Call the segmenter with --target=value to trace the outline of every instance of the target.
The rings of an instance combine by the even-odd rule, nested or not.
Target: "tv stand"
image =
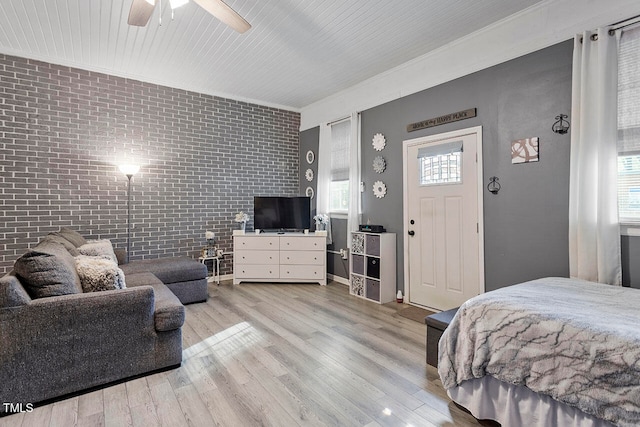
[[[313,233],[308,234],[289,232],[266,232],[258,234],[233,235],[233,283],[250,282],[307,283],[318,283],[326,286],[326,235],[318,236]]]

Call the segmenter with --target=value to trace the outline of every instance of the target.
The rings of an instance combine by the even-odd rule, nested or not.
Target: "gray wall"
[[[318,157],[319,135],[319,127],[317,127],[300,133],[300,146],[299,161],[300,165],[299,170],[299,195],[306,195],[306,188],[311,187],[314,192],[314,196],[311,200],[311,217],[315,216],[316,212],[316,199],[315,194],[317,187]],[[306,153],[310,150],[314,153],[315,159],[310,165],[306,159]],[[311,169],[313,172],[313,181],[306,181],[305,173],[307,169]],[[312,222],[312,228],[314,227],[313,220]]]
[[[363,198],[364,214],[374,223],[381,223],[390,231],[398,233],[398,265],[403,266],[402,164],[402,144],[404,140],[475,126],[483,126],[483,138],[485,286],[489,290],[544,276],[568,276],[568,199],[570,135],[559,135],[550,131],[555,115],[570,114],[572,42],[565,42],[551,47],[363,112],[362,116],[363,176],[367,190]],[[510,146],[512,140],[536,136],[540,138],[540,162],[512,166]],[[407,124],[474,107],[478,108],[476,118],[409,133],[405,131]],[[387,159],[387,170],[381,175],[374,173],[371,164],[377,153],[371,145],[371,139],[376,132],[384,133],[388,144],[381,154]],[[387,184],[388,194],[384,199],[376,199],[371,190],[372,182],[380,178]],[[488,192],[486,188],[490,176],[498,176],[503,189],[496,196]],[[404,280],[401,267],[397,276],[399,288],[403,288]]]
[[[555,115],[570,114],[572,43],[568,41],[362,112],[362,178],[365,183],[363,198],[363,221],[385,226],[388,231],[397,233],[398,289],[404,289],[403,228],[402,144],[404,140],[475,126],[483,126],[483,185],[485,189],[490,176],[498,176],[503,189],[496,196],[484,190],[485,289],[490,290],[539,277],[568,275],[568,198],[570,135],[559,135],[550,131]],[[512,140],[536,136],[540,138],[540,162],[517,165],[511,165],[510,144]],[[475,118],[410,133],[405,130],[407,124],[475,107],[479,115]],[[388,146],[381,152],[375,151],[370,143],[375,133],[385,134]],[[378,200],[372,193],[372,183],[381,179],[387,186],[387,196]],[[378,154],[387,160],[387,169],[382,175],[373,172],[372,161]]]
[[[69,226],[89,237],[111,239],[119,247],[124,247],[126,239],[126,178],[116,167],[128,157],[141,164],[141,172],[134,177],[132,212],[134,228],[132,258],[152,258],[169,255],[195,256],[206,243],[204,230],[214,230],[220,247],[229,253],[232,249],[231,235],[234,214],[241,210],[253,213],[253,195],[297,195],[299,185],[299,113],[271,108],[0,54],[0,263],[0,274],[10,269],[14,260],[41,237],[62,226]],[[232,263],[228,257],[222,266],[222,273],[230,273]]]

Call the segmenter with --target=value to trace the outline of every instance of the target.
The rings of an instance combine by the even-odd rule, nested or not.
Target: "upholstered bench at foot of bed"
[[[438,343],[444,331],[448,326],[459,309],[454,307],[454,309],[448,310],[425,317],[425,322],[427,326],[426,337],[426,363],[437,368],[438,362]]]
[[[190,258],[182,257],[176,257],[172,258],[165,258],[141,260],[136,260],[119,266],[125,272],[125,281],[127,275],[136,273],[149,272],[153,274],[169,288],[178,298],[182,304],[186,304],[206,301],[208,297],[207,282],[208,273],[207,268],[204,264]]]

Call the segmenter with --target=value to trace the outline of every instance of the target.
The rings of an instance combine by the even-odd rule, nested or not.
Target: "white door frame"
[[[408,233],[409,229],[408,196],[407,192],[408,184],[407,151],[409,146],[420,144],[427,142],[437,142],[446,139],[460,137],[471,134],[476,134],[477,150],[478,197],[478,250],[479,258],[478,269],[479,281],[478,281],[481,292],[485,292],[484,255],[484,227],[483,204],[484,185],[483,181],[482,138],[482,125],[444,133],[411,139],[403,141],[403,214],[404,270],[404,290],[405,292],[404,301],[410,304],[409,267],[409,248]]]

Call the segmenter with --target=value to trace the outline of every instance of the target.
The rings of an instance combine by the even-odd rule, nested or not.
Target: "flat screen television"
[[[311,206],[310,197],[268,197],[254,196],[254,228],[262,230],[294,231],[310,229],[311,221]]]

